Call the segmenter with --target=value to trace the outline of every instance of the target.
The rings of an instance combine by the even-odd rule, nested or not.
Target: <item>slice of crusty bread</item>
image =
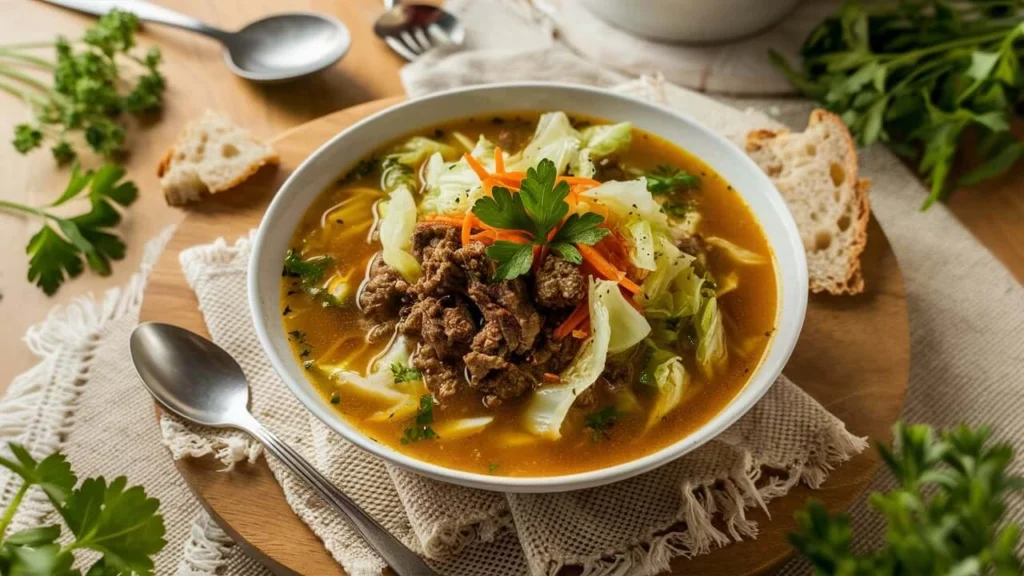
[[[838,294],[855,294],[863,291],[864,285],[859,258],[865,246],[870,209],[868,194],[870,181],[858,179],[857,155],[854,143],[847,127],[839,117],[823,110],[816,110],[811,113],[807,129],[803,132],[758,130],[747,134],[746,147],[748,153],[773,181],[785,200],[800,230],[806,251],[811,291]]]
[[[189,123],[180,135],[174,147],[167,152],[159,164],[157,171],[168,205],[181,205],[198,199],[205,195],[219,192],[236,186],[256,172],[262,165],[278,163],[278,156],[272,147],[255,139],[248,131],[234,124],[224,115],[208,110],[202,117]]]

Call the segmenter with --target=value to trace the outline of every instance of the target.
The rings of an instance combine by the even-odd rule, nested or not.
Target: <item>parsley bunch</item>
[[[78,481],[65,457],[58,452],[39,461],[35,460],[23,446],[12,443],[8,445],[14,459],[0,458],[0,464],[24,480],[0,518],[0,574],[81,576],[81,571],[73,567],[76,552],[87,550],[100,555],[86,572],[87,576],[151,575],[154,567],[152,557],[165,547],[163,517],[158,513],[159,501],[146,495],[142,487],[128,487],[126,478],[121,476],[109,483],[102,477],[88,478],[75,487]],[[6,534],[7,529],[28,490],[33,487],[42,490],[72,535],[71,539],[61,539],[63,529],[60,524],[52,524]]]
[[[56,60],[52,61],[27,53],[27,47],[15,45],[0,48],[0,89],[22,99],[33,112],[33,120],[15,127],[13,145],[18,152],[26,153],[48,143],[55,159],[62,163],[75,159],[78,154],[69,137],[78,132],[93,151],[109,158],[124,150],[125,132],[118,118],[125,111],[137,114],[159,110],[162,106],[165,81],[158,69],[162,55],[155,46],[141,55],[133,53],[138,19],[132,13],[114,10],[97,21],[77,43],[61,37],[55,42]],[[25,68],[43,68],[53,73],[53,85],[49,86],[26,72]],[[141,73],[129,79],[123,65],[130,61]]]
[[[864,553],[853,552],[850,519],[844,514],[831,516],[820,503],[813,502],[803,511],[797,513],[799,530],[790,536],[791,543],[816,566],[818,574],[838,574],[849,576],[954,574],[963,575],[990,574],[1010,576],[1021,574],[1024,566],[1016,551],[1020,533],[1019,525],[1004,523],[1006,495],[1024,486],[1024,480],[1006,472],[1013,456],[1011,447],[1005,444],[989,445],[989,428],[972,429],[963,425],[936,436],[931,427],[923,425],[905,426],[897,424],[893,431],[898,444],[895,452],[878,445],[882,458],[900,484],[894,491],[870,495],[870,505],[888,521],[885,548]]]
[[[1003,173],[1024,156],[1024,144],[1010,132],[1010,118],[1024,100],[1024,75],[1021,62],[1024,45],[1024,4],[1021,0],[952,2],[941,0],[905,0],[867,8],[855,2],[846,3],[837,16],[827,19],[808,36],[801,50],[802,66],[798,71],[773,52],[773,62],[801,92],[841,115],[861,146],[883,140],[896,152],[918,161],[918,170],[932,186],[923,208],[947,196],[951,187],[951,172],[965,132],[976,132],[979,165],[957,182],[968,186]]]
[[[546,246],[566,260],[575,264],[582,264],[582,256],[574,244],[594,245],[610,232],[606,229],[598,227],[605,219],[596,213],[572,214],[562,222],[570,208],[565,200],[569,193],[569,186],[565,181],[557,182],[557,171],[552,161],[544,159],[535,168],[529,168],[518,193],[514,194],[504,187],[493,187],[492,197],[479,198],[471,210],[480,221],[493,228],[525,232],[533,239],[528,243],[497,241],[486,249],[487,256],[498,263],[495,280],[511,279],[527,273],[533,265],[533,246]]]
[[[124,242],[109,230],[120,222],[121,215],[116,206],[126,207],[135,201],[138,194],[137,186],[130,181],[118,182],[125,174],[124,169],[112,164],[104,164],[100,169],[82,173],[76,164],[73,168],[69,182],[63,194],[51,204],[40,208],[0,199],[0,210],[38,217],[43,220],[43,226],[29,241],[26,251],[29,256],[28,280],[34,283],[48,295],[53,295],[67,279],[76,277],[84,270],[85,264],[100,275],[109,275],[111,271],[110,261],[124,258],[126,248]],[[88,187],[89,211],[72,217],[57,216],[52,210],[82,195]]]

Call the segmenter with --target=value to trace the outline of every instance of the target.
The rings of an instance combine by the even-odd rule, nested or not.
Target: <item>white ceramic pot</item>
[[[688,117],[656,105],[595,88],[545,83],[517,83],[460,89],[402,103],[366,118],[339,134],[310,155],[287,179],[268,208],[257,234],[248,273],[248,292],[255,329],[272,365],[295,396],[324,423],[353,444],[392,463],[439,480],[476,488],[512,492],[549,492],[579,489],[618,481],[661,466],[711,440],[747,412],[769,389],[791,354],[801,329],[807,302],[808,278],[804,251],[799,232],[781,196],[763,172],[738,147]],[[726,408],[698,430],[653,454],[602,469],[569,475],[542,477],[506,477],[455,470],[418,460],[372,440],[342,418],[318,394],[292,355],[279,309],[281,268],[293,231],[314,199],[340,176],[339,172],[388,142],[435,125],[469,116],[494,115],[524,110],[562,111],[615,121],[631,121],[636,127],[659,135],[695,154],[734,186],[761,224],[775,258],[778,287],[776,330],[761,363],[745,387]]]
[[[610,24],[631,33],[656,40],[674,42],[707,43],[733,40],[754,34],[780,21],[794,9],[800,0],[579,0],[592,12]]]

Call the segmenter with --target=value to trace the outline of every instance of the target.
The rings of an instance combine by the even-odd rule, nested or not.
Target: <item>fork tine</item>
[[[413,34],[421,46],[425,51],[430,49],[434,46],[422,27],[417,27],[413,29]]]
[[[426,30],[430,37],[436,45],[440,45],[444,46],[453,44],[451,39],[437,23],[431,23]]]
[[[424,50],[418,43],[416,39],[406,30],[402,30],[399,36],[408,49],[412,52],[417,55],[421,54]]]
[[[388,45],[388,46],[406,60],[411,62],[416,59],[416,54],[412,52],[401,42],[394,37],[388,36],[383,39]]]

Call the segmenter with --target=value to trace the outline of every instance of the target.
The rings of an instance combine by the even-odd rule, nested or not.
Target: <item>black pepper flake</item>
[[[439,129],[435,129],[433,134],[435,138],[439,138],[443,137],[445,133],[443,130]]]
[[[499,125],[504,124],[505,120],[499,117],[495,117],[491,119],[492,124]]]
[[[308,370],[312,369],[314,363],[310,360],[306,360],[303,364],[304,369]]]
[[[307,349],[303,349],[300,353],[300,358],[305,358],[309,357],[311,353],[311,349],[305,348]]]
[[[339,219],[341,218],[337,219],[336,218],[335,222],[340,225],[340,224],[344,224],[344,223],[343,219]]]
[[[288,315],[292,310],[289,305],[286,305],[282,313],[284,315]]]
[[[298,291],[296,290],[289,290],[286,292],[286,296],[292,296],[298,293]]]

